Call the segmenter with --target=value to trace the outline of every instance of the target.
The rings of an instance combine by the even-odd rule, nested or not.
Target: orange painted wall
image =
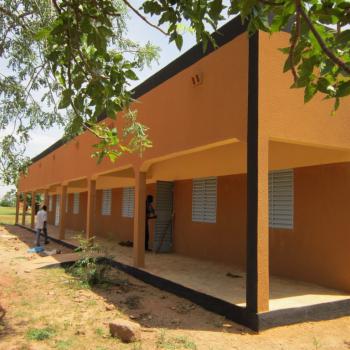
[[[95,228],[95,236],[102,236],[116,239],[120,241],[133,240],[133,228],[134,222],[133,218],[128,218],[122,217],[122,187],[117,189],[112,189],[112,210],[111,215],[105,216],[101,214],[102,202],[102,190],[98,190],[96,194],[96,205]],[[155,184],[151,184],[147,186],[147,194],[151,194],[155,195]]]
[[[96,205],[95,228],[95,236],[102,236],[111,238],[115,238],[119,240],[132,240],[133,230],[133,218],[126,218],[122,217],[121,213],[122,209],[122,189],[121,188],[117,189],[112,189],[112,206],[111,215],[105,216],[101,214],[102,202],[102,190],[98,190],[96,194]]]
[[[349,251],[350,243],[350,217],[349,213],[350,203],[350,163],[324,166],[318,166],[295,169],[295,211],[294,230],[270,230],[270,251],[271,273],[302,280],[315,282],[327,286],[350,291],[350,255]]]
[[[52,225],[54,224],[55,218],[56,202],[56,195],[51,195],[52,205],[52,209],[50,212],[49,208],[49,204],[47,209],[48,211],[48,223]]]
[[[276,275],[307,281],[334,288],[350,291],[350,255],[349,251],[350,243],[350,222],[349,218],[350,198],[350,163],[321,166],[315,166],[295,169],[295,181],[294,230],[288,230],[270,229],[270,273]],[[197,258],[217,261],[244,267],[245,263],[246,197],[246,175],[232,175],[218,178],[217,211],[217,224],[192,222],[192,180],[180,181],[175,183],[175,218],[174,248],[177,253]]]
[[[142,161],[138,155],[126,155],[118,161],[118,167],[135,164],[159,157],[233,138],[245,140],[246,134],[248,59],[248,36],[243,34],[166,81],[141,97],[139,103],[134,104],[138,111],[139,120],[149,126],[149,135],[154,147],[144,152]],[[95,137],[86,132],[33,164],[29,167],[28,176],[20,178],[19,191],[37,190],[50,185],[58,184],[74,179],[83,178],[107,171],[116,169],[116,165],[107,159],[99,164],[90,156],[94,151],[93,145],[97,142]],[[203,74],[203,84],[193,88],[191,77],[198,73]],[[217,122],[220,115],[220,123]]]
[[[341,105],[335,116],[331,115],[333,102],[323,100],[324,95],[318,94],[307,104],[304,103],[304,89],[289,89],[293,82],[293,78],[291,72],[283,73],[283,67],[287,56],[277,49],[289,46],[288,33],[276,33],[271,36],[267,33],[259,32],[260,41],[259,60],[259,117],[266,126],[269,137],[277,140],[305,144],[311,144],[329,147],[350,148],[350,140],[349,136],[350,124],[349,112],[350,106],[350,98],[341,99]]]
[[[83,192],[79,193],[79,213],[74,215],[73,210],[73,201],[74,195],[73,193],[69,194],[68,194],[67,198],[69,202],[68,207],[68,213],[66,213],[66,227],[71,230],[73,230],[79,232],[85,231],[86,227],[87,204],[87,192]]]
[[[188,180],[175,182],[174,197],[175,216],[174,235],[174,249],[178,253],[198,258],[218,261],[243,266],[245,265],[245,254],[246,200],[246,175],[234,175],[230,176],[218,177],[217,198],[217,224],[192,222],[192,181]]]

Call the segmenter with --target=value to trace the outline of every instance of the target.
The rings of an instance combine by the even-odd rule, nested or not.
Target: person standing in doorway
[[[145,236],[145,249],[146,251],[150,251],[149,246],[149,235],[150,237],[149,230],[149,221],[150,219],[154,219],[157,217],[154,209],[152,204],[153,202],[153,196],[151,195],[147,195],[146,202],[146,217]]]
[[[45,244],[47,244],[47,232],[46,228],[47,218],[47,207],[44,205],[38,212],[36,216],[36,246],[40,246],[40,236],[42,232],[43,231],[45,238]]]

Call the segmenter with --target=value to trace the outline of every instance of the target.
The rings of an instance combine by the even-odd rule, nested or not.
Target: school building
[[[49,213],[50,233],[61,241],[68,241],[74,232],[80,232],[110,244],[116,254],[115,260],[119,267],[143,280],[187,298],[209,309],[257,330],[305,320],[330,318],[350,314],[350,101],[344,100],[335,116],[331,116],[332,103],[317,96],[305,105],[303,101],[303,89],[291,89],[292,78],[290,73],[283,74],[282,69],[286,56],[277,49],[289,46],[287,33],[268,34],[260,32],[249,38],[239,19],[234,19],[222,27],[215,36],[219,49],[204,51],[199,43],[134,89],[134,95],[139,101],[136,105],[140,120],[150,128],[149,134],[154,146],[142,155],[124,155],[114,164],[106,159],[99,164],[91,156],[96,139],[91,133],[86,132],[67,142],[59,141],[34,158],[27,175],[20,178],[18,193],[44,193]],[[151,254],[144,251],[145,227],[145,201],[147,194],[154,194],[157,217],[151,224]],[[29,219],[17,209],[17,224],[34,226],[34,215]],[[133,241],[133,247],[121,247],[117,242]],[[103,122],[111,125],[119,123],[106,117]]]

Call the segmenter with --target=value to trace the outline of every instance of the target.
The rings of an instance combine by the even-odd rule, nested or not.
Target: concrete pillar
[[[60,189],[60,211],[59,230],[59,239],[61,240],[65,239],[66,222],[66,218],[65,205],[67,198],[67,187],[66,185],[62,185]]]
[[[94,230],[95,213],[96,194],[96,180],[90,179],[88,179],[88,190],[87,207],[87,211],[86,232],[86,239],[89,239],[93,237],[95,233]]]
[[[16,209],[15,224],[17,225],[19,222],[19,215],[20,199],[20,192],[17,192],[16,195]]]
[[[44,204],[47,208],[48,211],[49,203],[49,192],[47,188],[44,193]]]
[[[31,228],[34,229],[35,223],[35,192],[31,192]]]
[[[22,225],[25,225],[26,213],[27,201],[26,194],[24,191],[23,196],[23,200],[22,215]]]
[[[248,117],[247,150],[247,254],[246,303],[248,311],[255,313],[265,312],[269,310],[269,226],[268,217],[269,213],[268,198],[268,142],[267,129],[264,121],[259,119],[258,83],[258,70],[259,34],[255,34],[249,40],[249,62]]]
[[[134,222],[133,245],[133,260],[134,266],[139,267],[143,267],[145,264],[145,238],[146,202],[146,172],[135,171],[135,199]]]

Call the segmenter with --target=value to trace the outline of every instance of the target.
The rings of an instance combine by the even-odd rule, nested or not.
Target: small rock
[[[129,321],[121,319],[117,319],[109,323],[109,327],[111,336],[119,338],[122,342],[127,343],[138,341],[141,339],[141,329],[140,325],[134,322]]]
[[[31,271],[27,269],[23,271],[26,273],[30,273]]]
[[[107,304],[106,307],[106,311],[111,311],[115,310],[115,306],[112,304]]]
[[[75,333],[75,335],[85,335],[85,331],[79,330],[78,329]]]

